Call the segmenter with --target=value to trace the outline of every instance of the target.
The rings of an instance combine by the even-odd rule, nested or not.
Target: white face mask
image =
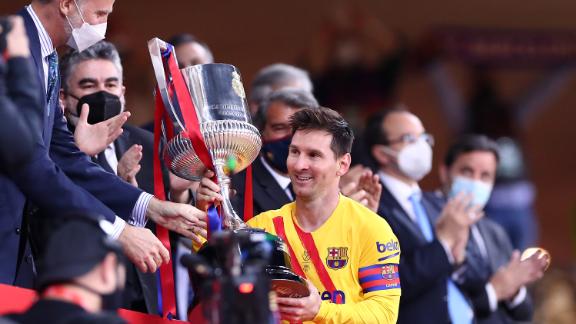
[[[429,173],[432,167],[432,149],[425,139],[418,139],[418,140],[405,146],[401,151],[397,152],[386,147],[386,151],[396,156],[399,170],[406,176],[415,181],[420,181],[423,177]]]
[[[80,28],[74,28],[67,17],[68,22],[72,28],[72,33],[67,43],[67,45],[81,52],[105,38],[106,31],[107,27],[107,22],[95,25],[91,25],[87,23],[84,19],[80,9],[75,0],[74,2],[79,13],[83,23]]]

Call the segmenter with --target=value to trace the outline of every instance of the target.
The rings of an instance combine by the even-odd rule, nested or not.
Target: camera
[[[11,23],[8,18],[7,16],[4,16],[0,17],[0,54],[2,54],[5,52],[7,45],[7,35],[10,31],[12,27]]]
[[[274,248],[267,233],[252,229],[248,231],[225,231],[214,233],[209,241],[200,250],[198,254],[192,254],[184,256],[181,261],[189,270],[191,280],[195,295],[194,305],[202,308],[203,317],[209,323],[214,324],[225,323],[230,324],[253,323],[279,323],[279,315],[274,311],[275,307],[274,294],[271,290],[271,281],[265,270],[266,266],[270,263]]]

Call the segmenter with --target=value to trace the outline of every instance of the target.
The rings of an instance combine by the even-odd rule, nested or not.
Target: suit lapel
[[[274,202],[272,205],[281,206],[287,203],[291,202],[286,193],[280,186],[274,178],[268,171],[264,166],[258,157],[253,164],[253,177],[254,181],[257,181],[272,202]]]
[[[44,142],[48,148],[50,141],[52,128],[50,123],[53,114],[49,115],[47,109],[51,109],[47,104],[46,90],[45,86],[44,77],[43,58],[41,52],[39,36],[34,22],[32,18],[25,7],[18,14],[23,18],[29,42],[30,49],[36,70],[39,83],[41,86],[42,109],[43,123],[44,124],[43,131],[43,136]]]
[[[402,224],[407,230],[411,232],[413,236],[420,238],[421,241],[426,242],[426,241],[418,225],[414,222],[411,219],[407,213],[393,196],[382,182],[382,193],[380,203],[380,208],[383,208],[383,212],[389,214],[385,216],[394,218],[397,222]]]
[[[130,137],[130,133],[128,129],[124,128],[123,127],[123,132],[114,142],[115,153],[118,161],[120,161],[121,158],[124,154],[130,147],[130,143],[129,139]]]

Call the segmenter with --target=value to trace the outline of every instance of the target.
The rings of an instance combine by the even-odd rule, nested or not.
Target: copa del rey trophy
[[[187,67],[178,71],[175,54],[171,45],[155,37],[148,44],[158,86],[158,91],[165,109],[165,114],[155,118],[162,118],[161,137],[163,145],[162,158],[170,170],[179,177],[190,180],[200,180],[207,168],[213,168],[224,200],[221,205],[221,218],[224,231],[219,235],[234,235],[240,232],[265,236],[273,251],[266,272],[271,276],[273,289],[282,296],[307,296],[309,292],[302,278],[291,271],[290,258],[285,245],[278,237],[258,230],[249,228],[235,212],[229,199],[230,187],[229,173],[240,171],[248,167],[259,154],[262,143],[258,129],[252,125],[244,90],[238,70],[234,66],[226,64],[204,64]],[[209,255],[217,249],[210,249],[210,241],[199,251],[201,255],[204,249],[206,258],[221,259],[222,256]],[[185,85],[178,86],[179,77],[178,72],[182,74]],[[192,108],[190,112],[186,103],[191,99]],[[195,125],[197,138],[193,137]],[[172,54],[173,60],[167,59]]]

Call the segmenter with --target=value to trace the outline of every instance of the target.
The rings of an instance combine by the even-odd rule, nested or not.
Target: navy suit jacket
[[[262,163],[259,155],[252,164],[253,176],[253,217],[265,211],[277,209],[292,201],[271,174]],[[234,188],[238,192],[232,200],[234,208],[238,215],[243,219],[244,206],[245,184],[245,177],[246,171],[233,175],[232,181]]]
[[[400,303],[399,315],[397,323],[450,323],[448,311],[446,282],[453,272],[454,268],[449,261],[443,246],[437,239],[427,242],[418,225],[412,221],[406,212],[383,183],[382,193],[378,210],[378,214],[386,220],[399,240],[402,252],[399,269],[402,292]],[[436,209],[424,197],[422,203],[432,224],[439,215]]]
[[[16,171],[0,178],[0,203],[2,224],[0,238],[0,282],[11,284],[15,282],[18,255],[19,232],[16,228],[21,225],[25,200],[24,196],[42,210],[42,215],[53,215],[75,211],[89,211],[103,215],[108,220],[113,222],[116,214],[124,219],[128,217],[142,191],[124,182],[116,176],[104,171],[77,148],[69,131],[62,111],[58,105],[58,101],[55,97],[51,105],[43,104],[41,113],[43,117],[42,129],[31,129],[37,133],[38,137],[32,159]],[[24,8],[19,14],[24,18],[37,77],[36,83],[32,84],[41,93],[42,103],[47,103],[39,37],[33,20]],[[31,285],[31,281],[18,281],[23,286]],[[21,107],[24,113],[33,108]],[[25,274],[30,275],[29,269]]]
[[[467,246],[467,254],[463,272],[459,274],[458,284],[460,288],[471,300],[477,323],[495,324],[502,323],[531,322],[533,311],[531,299],[528,293],[523,302],[513,307],[504,302],[499,303],[497,308],[493,313],[490,309],[489,301],[485,286],[496,271],[509,262],[513,249],[510,239],[502,227],[485,216],[477,222],[476,226],[486,248],[487,258],[482,257],[479,253],[472,252],[479,249],[475,240],[469,239]],[[424,194],[437,210],[442,209],[446,201],[443,195],[436,192]]]

